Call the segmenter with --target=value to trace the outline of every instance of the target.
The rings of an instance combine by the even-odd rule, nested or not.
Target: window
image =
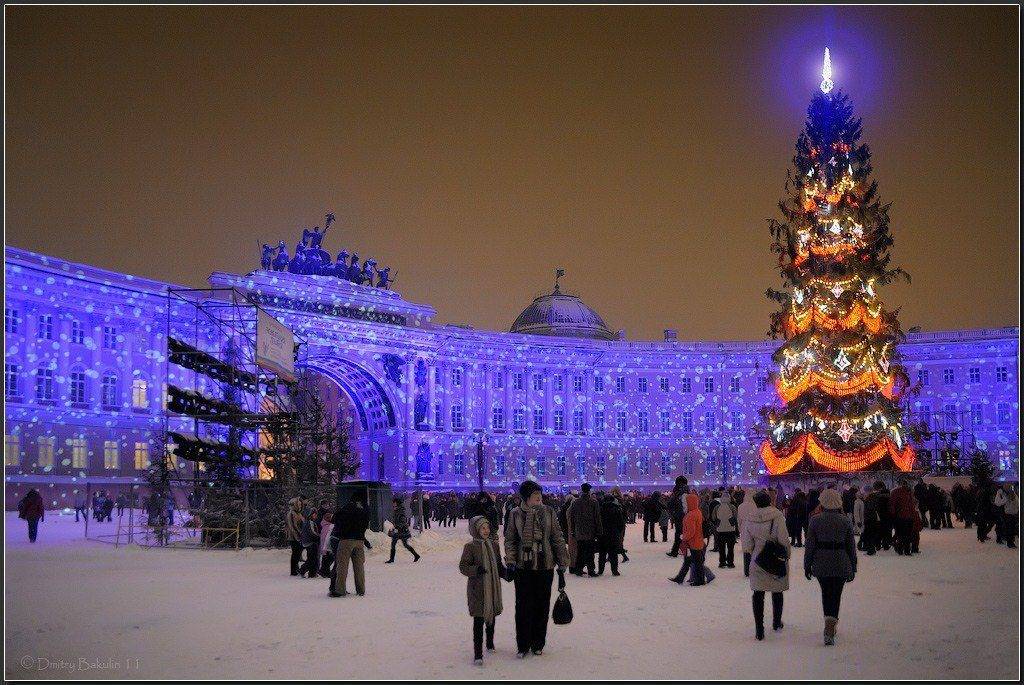
[[[555,456],[556,464],[556,475],[561,476],[566,476],[566,457],[564,453],[560,452]]]
[[[54,369],[41,367],[36,370],[35,389],[36,399],[40,401],[51,401],[55,399]]]
[[[462,406],[459,404],[453,404],[451,407],[451,427],[453,431],[461,431],[464,427]]]
[[[767,377],[762,376],[757,378],[757,392],[762,393],[767,391],[768,379]]]
[[[686,475],[693,475],[694,471],[694,461],[692,453],[687,453],[684,457],[684,471]]]
[[[110,470],[115,470],[119,468],[119,446],[117,441],[111,440],[107,440],[104,444],[104,468]]]
[[[19,332],[20,324],[20,317],[17,309],[9,308],[5,308],[5,334],[16,334]]]
[[[11,435],[5,435],[5,466],[16,466],[20,464],[21,459],[20,436],[16,434]]]
[[[443,431],[444,427],[443,410],[442,402],[436,401],[434,408],[434,426],[436,430]]]
[[[979,426],[983,424],[983,405],[980,403],[972,403],[971,408],[971,423],[975,426]]]
[[[575,375],[573,378],[573,388],[575,392],[584,392],[584,381],[583,376],[579,375]]]
[[[74,344],[84,344],[85,333],[84,332],[84,327],[81,321],[77,320],[72,320],[71,327],[70,342]]]
[[[637,379],[638,385],[638,391],[641,393],[648,393],[648,378],[642,377]]]
[[[629,467],[628,458],[626,455],[620,455],[616,460],[616,472],[617,476],[623,477],[628,476],[629,471]]]
[[[101,403],[104,408],[116,408],[119,404],[117,376],[111,372],[108,372],[103,375],[101,389]]]
[[[135,442],[134,455],[134,467],[138,470],[144,470],[148,468],[150,464],[149,455],[149,442]]]
[[[980,368],[976,367],[971,367],[969,370],[969,383],[980,383],[981,378]]]
[[[515,390],[523,390],[523,374],[520,372],[516,372],[512,374],[513,388]]]
[[[616,432],[621,433],[626,433],[626,411],[619,411],[616,413],[615,428]]]
[[[42,436],[37,439],[38,453],[38,466],[45,468],[53,467],[55,459],[55,450],[56,440],[55,436]]]
[[[533,390],[541,393],[544,389],[544,378],[542,374],[533,374]]]
[[[604,392],[604,377],[600,375],[594,375],[594,392]]]
[[[660,433],[669,433],[671,429],[670,413],[666,410],[662,410],[659,415],[660,423]]]
[[[663,452],[661,455],[661,476],[667,476],[671,474],[671,455],[667,452]]]
[[[495,467],[496,475],[503,476],[506,474],[506,459],[505,455],[503,451],[499,451],[496,455],[495,460]]]
[[[564,432],[565,428],[565,414],[563,409],[556,409],[553,413],[554,430],[557,432]]]
[[[1010,404],[1006,402],[1000,402],[997,406],[997,422],[999,427],[1009,427],[1012,422],[1012,416]]]
[[[4,392],[5,398],[12,399],[20,396],[19,388],[20,374],[20,365],[12,363],[5,363],[4,368]]]
[[[556,374],[553,378],[554,390],[559,392],[564,390],[564,377],[560,374]]]
[[[738,410],[733,410],[731,413],[731,425],[730,427],[732,431],[741,431],[743,428],[742,412]]]
[[[682,413],[681,419],[682,427],[684,432],[693,432],[694,428],[693,419],[693,414],[691,410],[687,410]]]
[[[493,374],[492,382],[495,389],[504,389],[504,374],[502,371],[498,371]]]
[[[544,455],[538,455],[536,462],[536,471],[538,476],[544,476],[547,474],[546,465],[546,459]]]
[[[524,408],[518,408],[514,411],[513,420],[513,430],[520,432],[526,432],[526,412]]]
[[[996,378],[997,382],[1004,383],[1008,381],[1008,372],[1007,367],[1001,366],[996,368]]]
[[[583,433],[585,430],[585,415],[583,409],[577,407],[573,412],[573,432],[578,433]]]
[[[659,377],[659,387],[662,392],[669,392],[669,382],[667,377]]]
[[[735,376],[730,379],[730,393],[740,393],[740,377]]]
[[[640,476],[648,476],[650,472],[650,455],[646,453],[641,455],[638,461],[638,468]]]
[[[544,409],[538,407],[533,409],[533,431],[543,431],[545,428],[545,424]]]
[[[686,393],[692,392],[692,382],[691,378],[687,377],[683,377],[681,380],[681,392]]]
[[[444,461],[445,459],[444,455],[439,453],[436,458],[437,462],[437,473],[438,477],[443,476],[445,471],[445,465]]]
[[[637,424],[638,432],[646,434],[650,431],[649,420],[649,413],[646,411],[639,411],[637,417]]]
[[[505,426],[503,406],[497,405],[492,408],[492,428],[495,430],[504,430]]]
[[[595,432],[605,432],[605,412],[602,410],[596,410],[594,413],[594,428]]]
[[[525,476],[527,469],[527,460],[525,454],[519,454],[517,458],[517,462],[516,466],[517,470],[517,474],[521,476]]]
[[[456,452],[453,459],[453,470],[456,475],[464,475],[464,455],[460,452]]]
[[[443,373],[441,367],[434,367],[434,384],[439,388],[443,386]]]
[[[461,387],[463,378],[463,372],[462,368],[458,367],[451,369],[451,383],[452,387]]]
[[[714,377],[706,377],[704,380],[704,393],[714,393],[715,389]]]
[[[930,431],[932,427],[932,414],[930,406],[925,405],[920,407],[918,411],[919,421],[927,426]]]
[[[37,338],[40,340],[53,340],[53,317],[49,314],[42,314],[38,316]]]
[[[954,383],[955,378],[953,369],[948,368],[943,370],[943,385],[950,385]]]
[[[929,370],[925,369],[918,369],[918,382],[923,386],[929,386],[930,382]]]
[[[72,458],[71,463],[72,468],[82,469],[87,468],[88,461],[87,444],[85,437],[79,436],[70,440]]]
[[[69,384],[70,402],[78,404],[85,403],[87,394],[86,377],[85,371],[79,367],[71,371]]]
[[[714,411],[708,411],[704,413],[704,428],[706,432],[714,432],[716,429],[716,419]]]
[[[117,335],[117,329],[113,326],[103,325],[102,342],[103,349],[112,350],[117,349],[118,336]]]
[[[624,376],[617,376],[615,383],[615,389],[616,393],[621,394],[626,392],[626,380]]]
[[[132,383],[132,406],[137,409],[146,409],[149,407],[148,392],[148,384],[146,380],[142,379],[134,379]]]
[[[581,453],[576,454],[576,476],[582,479],[586,477],[586,457]]]

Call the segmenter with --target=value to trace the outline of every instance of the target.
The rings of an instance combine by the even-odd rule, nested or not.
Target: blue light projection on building
[[[433,308],[404,300],[396,291],[325,275],[261,269],[246,275],[213,273],[211,287],[234,287],[250,296],[307,342],[303,363],[319,376],[335,411],[348,419],[362,478],[387,480],[404,489],[418,480],[431,489],[476,489],[478,441],[484,441],[484,485],[500,490],[531,476],[554,490],[587,481],[639,489],[666,488],[679,473],[700,484],[751,483],[765,476],[751,429],[763,404],[773,401],[771,341],[683,342],[668,330],[664,341],[636,342],[620,339],[584,301],[559,289],[530,303],[508,332],[480,331],[435,322]],[[190,315],[166,295],[174,285],[99,269],[13,248],[5,248],[5,473],[9,508],[32,486],[40,489],[49,507],[67,505],[86,482],[111,491],[145,483],[144,470],[164,450],[162,399],[170,366],[166,362],[168,323]],[[946,439],[955,431],[959,446],[983,445],[1009,479],[1018,477],[1018,328],[912,333],[901,349],[913,381],[920,381],[921,393],[909,400],[912,421],[925,421]],[[937,452],[945,446],[936,438],[921,448]]]

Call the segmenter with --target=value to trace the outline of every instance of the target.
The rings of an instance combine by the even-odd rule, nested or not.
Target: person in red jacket
[[[40,494],[36,489],[31,489],[19,503],[19,517],[26,520],[28,524],[28,535],[31,543],[36,542],[39,521],[44,520],[45,514],[43,500]]]
[[[700,509],[698,495],[694,493],[686,493],[686,500],[687,511],[682,520],[682,527],[680,537],[680,550],[687,549],[687,554],[683,564],[678,574],[669,580],[681,585],[685,579],[687,571],[691,569],[691,578],[689,584],[695,586],[706,584],[714,580],[715,576],[705,565],[704,561],[705,549],[705,544],[703,532],[703,515]]]
[[[910,555],[913,537],[913,526],[917,507],[911,490],[905,481],[901,480],[898,486],[890,492],[889,505],[889,513],[893,521],[895,532],[894,550],[900,555]]]

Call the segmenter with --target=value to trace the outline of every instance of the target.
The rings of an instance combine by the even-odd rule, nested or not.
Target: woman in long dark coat
[[[852,524],[842,511],[842,498],[836,491],[829,489],[821,493],[820,504],[823,511],[809,522],[804,559],[804,572],[807,579],[816,577],[821,587],[823,612],[825,617],[824,642],[827,646],[834,644],[841,600],[844,585],[853,580],[857,569],[856,543]]]

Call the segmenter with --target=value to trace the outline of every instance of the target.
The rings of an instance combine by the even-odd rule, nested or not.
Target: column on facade
[[[441,428],[436,425],[436,406],[437,394],[436,389],[437,365],[428,361],[426,369],[427,375],[426,388],[428,403],[426,423],[435,430]]]

